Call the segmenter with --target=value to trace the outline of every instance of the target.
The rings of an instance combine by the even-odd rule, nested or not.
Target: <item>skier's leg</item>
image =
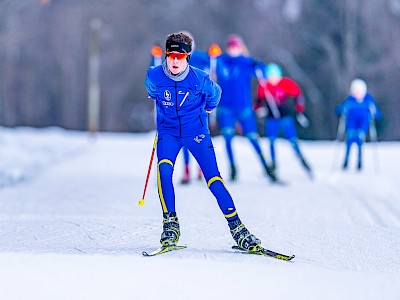
[[[157,180],[158,182],[158,192],[162,207],[164,213],[171,212],[175,212],[175,196],[173,184],[172,179],[174,168],[175,161],[180,149],[182,146],[181,142],[178,138],[168,135],[158,136],[157,148],[158,166]]]
[[[197,142],[192,138],[184,138],[184,142],[199,164],[203,172],[203,174],[209,188],[216,198],[219,206],[228,221],[237,218],[237,213],[232,198],[225,185],[220,174],[217,164],[213,144],[210,135],[204,134],[197,136],[197,140],[201,142]]]
[[[298,141],[298,137],[295,125],[294,117],[288,116],[287,117],[283,117],[281,121],[284,134],[287,140],[288,139],[291,144],[296,156],[300,161],[303,167],[307,172],[310,176],[312,176],[311,172],[312,172],[311,168],[307,161],[305,159],[300,149]]]
[[[217,110],[217,116],[218,124],[225,141],[225,145],[226,151],[231,169],[231,180],[235,180],[237,176],[234,155],[233,157],[232,141],[235,134],[235,125],[236,121],[235,119],[235,115],[233,111],[227,108],[223,107],[219,107]]]
[[[186,147],[182,147],[182,151],[184,159],[184,173],[183,177],[181,181],[182,184],[185,184],[189,183],[190,179],[190,170],[189,166],[190,156],[188,149]]]
[[[265,127],[265,134],[269,141],[269,146],[270,154],[272,165],[272,169],[275,170],[277,165],[276,153],[275,148],[275,142],[278,136],[279,132],[279,119],[271,118],[267,118],[264,125]]]
[[[158,136],[157,148],[158,164],[157,181],[159,197],[163,212],[163,232],[161,235],[160,243],[163,245],[173,245],[178,242],[180,234],[179,222],[175,210],[175,194],[172,179],[175,161],[178,154],[182,146],[181,140],[175,137],[167,135]]]
[[[272,181],[276,181],[277,179],[274,172],[274,169],[268,165],[265,159],[258,141],[258,133],[254,132],[251,132],[247,134],[246,135],[257,154],[266,173],[270,178]]]
[[[275,144],[276,138],[274,137],[270,137],[268,138],[269,142],[269,147],[270,153],[272,164],[272,169],[275,170],[276,170],[276,157]]]
[[[345,157],[343,165],[343,169],[347,169],[348,165],[349,157],[352,144],[355,142],[354,135],[355,135],[355,131],[353,130],[348,130],[346,134],[346,148]]]
[[[276,177],[271,167],[267,163],[262,152],[259,142],[259,134],[258,136],[256,121],[254,113],[251,109],[247,109],[242,112],[239,116],[239,120],[243,130],[243,134],[247,137],[259,158],[263,168],[268,176],[270,177],[272,181],[277,181]]]
[[[225,141],[226,150],[231,170],[231,180],[235,180],[237,175],[232,145],[232,141],[235,134],[235,118],[234,113],[230,110],[226,108],[218,108],[217,113],[217,117],[220,129]]]
[[[366,134],[363,130],[359,130],[357,136],[358,156],[358,160],[357,169],[360,170],[362,169],[362,147],[364,142],[366,138]]]
[[[232,141],[234,137],[234,128],[230,128],[226,127],[221,130],[221,132],[225,141],[226,150],[231,170],[231,179],[232,181],[236,179],[237,173],[232,146]]]
[[[251,249],[261,244],[261,241],[249,232],[246,227],[242,224],[239,218],[231,195],[227,189],[218,169],[214,149],[210,135],[199,135],[197,140],[201,142],[195,142],[193,138],[184,139],[185,144],[196,159],[203,171],[203,174],[208,187],[215,197],[220,209],[227,221],[233,238],[240,247],[247,249]]]
[[[201,180],[203,178],[203,174],[201,169],[199,165],[198,170],[198,180]]]

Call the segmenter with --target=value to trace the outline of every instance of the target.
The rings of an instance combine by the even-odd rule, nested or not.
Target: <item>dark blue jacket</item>
[[[238,112],[248,108],[252,109],[252,79],[256,77],[256,69],[258,68],[263,69],[261,64],[252,58],[243,55],[236,57],[229,56],[228,54],[224,54],[217,58],[217,65],[216,72],[218,84],[221,86],[223,93],[219,107]]]
[[[180,137],[186,137],[195,136],[202,133],[209,134],[208,121],[208,116],[206,111],[215,109],[219,102],[221,95],[221,89],[216,83],[212,81],[207,73],[189,65],[189,72],[183,81],[177,81],[170,79],[164,72],[162,64],[161,66],[153,67],[148,70],[145,84],[149,95],[156,102],[157,120],[157,129],[159,135],[168,134]]]
[[[210,60],[209,56],[205,53],[201,51],[195,50],[191,55],[189,63],[190,63],[190,65],[200,69],[208,73],[209,73],[210,67]]]

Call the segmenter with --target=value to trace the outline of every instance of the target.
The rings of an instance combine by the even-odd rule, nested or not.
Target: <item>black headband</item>
[[[166,51],[169,52],[176,51],[174,52],[186,53],[190,53],[191,51],[191,47],[188,45],[184,43],[175,41],[167,41],[166,44]]]

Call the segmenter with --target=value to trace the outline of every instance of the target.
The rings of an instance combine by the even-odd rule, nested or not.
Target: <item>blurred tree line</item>
[[[86,130],[88,126],[88,100],[89,47],[93,32],[90,25],[93,20],[101,21],[98,35],[99,57],[100,115],[100,131],[146,131],[154,129],[153,104],[147,97],[144,85],[145,75],[150,62],[150,48],[156,42],[163,44],[166,34],[186,29],[194,35],[197,49],[206,51],[211,43],[218,43],[224,48],[227,36],[233,33],[241,35],[246,43],[252,56],[266,62],[275,62],[283,67],[285,75],[292,77],[300,84],[306,95],[307,115],[312,125],[306,130],[300,128],[300,137],[307,139],[335,139],[338,121],[333,112],[334,108],[348,93],[350,81],[357,76],[364,79],[383,112],[384,118],[378,125],[378,133],[381,140],[400,140],[400,110],[397,102],[400,71],[400,0],[330,0],[326,1],[310,0],[159,0],[155,1],[139,0],[0,0],[0,126],[59,126],[69,129]]]

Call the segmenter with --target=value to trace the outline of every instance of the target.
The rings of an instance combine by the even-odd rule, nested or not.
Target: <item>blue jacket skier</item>
[[[158,191],[163,213],[163,231],[161,235],[160,243],[166,247],[177,244],[180,234],[180,229],[175,207],[175,195],[172,177],[176,158],[181,148],[185,145],[195,158],[202,170],[208,187],[216,198],[218,204],[228,223],[232,236],[238,245],[245,249],[255,249],[261,244],[260,240],[250,233],[240,220],[231,195],[228,191],[218,169],[213,145],[208,127],[207,114],[217,107],[221,94],[221,89],[216,83],[212,81],[207,73],[188,64],[192,49],[193,38],[186,34],[181,32],[168,35],[166,39],[166,59],[161,66],[149,68],[146,79],[146,88],[150,97],[155,101],[157,114],[157,125],[158,137],[157,146],[158,168]]]
[[[375,119],[381,119],[382,115],[372,95],[367,92],[367,86],[364,80],[359,79],[355,79],[351,82],[350,91],[350,95],[346,97],[344,101],[335,108],[335,113],[345,119],[346,151],[343,165],[343,169],[347,169],[348,165],[350,150],[353,143],[357,144],[358,148],[358,158],[357,169],[362,170],[362,146],[370,129],[370,126],[374,126]]]
[[[272,181],[276,181],[275,175],[267,164],[262,152],[258,139],[259,138],[255,116],[252,105],[252,88],[251,83],[252,79],[256,77],[256,69],[262,70],[262,65],[247,55],[247,50],[241,38],[235,35],[233,35],[228,38],[226,52],[217,58],[216,74],[217,82],[221,87],[223,92],[220,103],[217,110],[217,118],[220,130],[225,140],[228,157],[231,169],[231,180],[235,180],[237,176],[236,164],[233,153],[232,142],[235,132],[236,123],[241,124],[242,134],[247,137],[257,154],[265,171]]]

